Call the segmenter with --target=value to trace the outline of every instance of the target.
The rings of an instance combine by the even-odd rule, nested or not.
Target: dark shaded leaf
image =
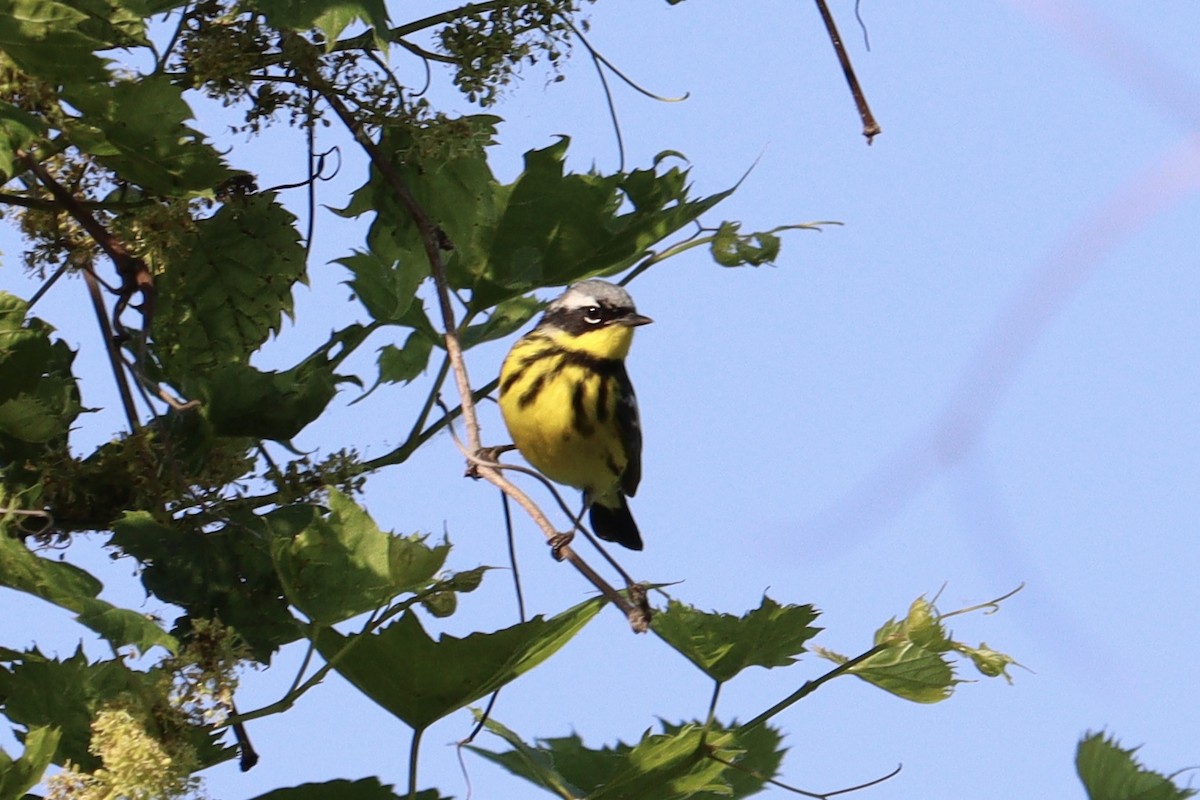
[[[270,526],[296,525],[296,517],[316,512],[310,507],[286,507],[261,518],[254,517],[212,533],[165,527],[146,512],[129,512],[115,523],[110,543],[136,558],[143,566],[141,576],[145,589],[162,600],[182,607],[186,613],[177,620],[174,632],[179,636],[190,632],[190,618],[218,619],[242,638],[258,661],[267,664],[276,648],[301,636],[298,622],[291,614],[269,552]]]
[[[322,656],[334,662],[337,670],[372,700],[415,729],[422,729],[439,719],[503,686],[547,659],[575,635],[605,604],[601,597],[580,604],[549,619],[540,617],[491,633],[474,633],[462,639],[443,634],[436,642],[430,638],[413,612],[407,612],[396,622],[371,635],[347,637],[331,629],[322,630],[316,641]]]
[[[411,258],[400,260],[386,259],[374,249],[370,252],[355,251],[352,255],[335,260],[352,271],[354,278],[347,282],[372,317],[379,322],[401,324],[405,321],[407,313],[415,298],[417,287],[430,274],[427,259]]]
[[[653,168],[609,175],[565,173],[564,162],[569,139],[563,138],[553,146],[525,153],[525,170],[506,192],[495,195],[504,205],[484,261],[477,262],[471,308],[479,311],[536,287],[560,285],[595,275],[611,275],[635,264],[649,253],[650,247],[689,223],[732,193],[733,189],[696,200],[688,199],[687,172],[674,167],[658,174]]]
[[[204,412],[217,434],[227,436],[242,436],[287,442],[321,415],[335,395],[337,382],[358,380],[336,375],[328,361],[321,353],[286,371],[261,371],[244,364],[229,364],[212,370],[196,392],[203,403]]]
[[[378,778],[372,777],[355,781],[343,780],[334,780],[321,783],[308,783],[293,787],[277,789],[255,797],[251,800],[401,800],[408,797],[407,793],[400,795],[396,794],[392,785],[382,783]],[[439,792],[435,790],[426,790],[416,793],[414,800],[443,800]]]
[[[1115,738],[1101,733],[1088,733],[1079,743],[1076,756],[1076,768],[1090,800],[1182,800],[1197,795],[1196,789],[1177,787],[1171,777],[1150,770],[1141,765],[1135,757],[1138,748],[1122,749]]]
[[[389,344],[380,348],[378,361],[379,371],[378,381],[382,383],[408,383],[418,377],[426,368],[433,348],[433,342],[421,331],[413,331],[407,338],[403,347],[399,348]]]
[[[40,726],[54,726],[62,732],[52,761],[60,766],[68,759],[85,771],[93,771],[101,766],[99,758],[90,751],[92,721],[100,707],[119,703],[140,705],[147,718],[153,718],[156,712],[153,704],[167,702],[162,683],[168,678],[159,670],[139,671],[131,669],[118,659],[89,663],[81,648],[67,660],[50,659],[37,652],[19,653],[7,651],[0,659],[9,666],[0,670],[0,693],[8,719],[31,730]],[[222,747],[210,728],[190,725],[183,728],[175,727],[174,734],[186,737],[204,767],[233,757],[232,749]]]
[[[272,26],[284,30],[303,32],[314,28],[322,31],[329,47],[336,45],[337,38],[348,25],[360,21],[375,28],[377,41],[384,40],[388,26],[388,14],[383,0],[340,0],[334,4],[326,0],[254,0],[249,5],[265,15]]]
[[[485,322],[468,326],[460,336],[460,342],[465,350],[478,344],[507,336],[520,328],[545,306],[544,302],[532,297],[518,297],[502,302],[491,310]]]
[[[78,388],[71,370],[74,354],[64,341],[50,339],[53,328],[37,318],[26,319],[27,302],[12,295],[0,291],[0,468],[9,463],[35,459],[48,448],[64,446],[72,423],[81,411]]]
[[[525,743],[515,733],[491,719],[485,727],[514,748],[501,754],[472,745],[472,750],[542,788],[563,796],[586,797],[590,800],[680,800],[699,797],[745,797],[761,789],[765,778],[773,776],[782,757],[778,733],[770,728],[743,733],[717,727],[704,734],[703,726],[692,723],[675,725],[665,724],[663,734],[645,733],[636,747],[621,743],[599,749],[586,748],[578,735],[538,740],[536,746]],[[757,771],[758,777],[725,765],[722,761],[736,763],[745,770]]]

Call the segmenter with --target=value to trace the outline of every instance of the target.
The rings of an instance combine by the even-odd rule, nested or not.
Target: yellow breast
[[[628,460],[616,421],[618,386],[611,376],[590,368],[580,358],[574,358],[550,337],[534,333],[520,340],[508,355],[501,370],[500,408],[513,442],[528,462],[551,480],[581,489],[594,496],[605,496],[615,491]],[[584,351],[586,356],[597,357],[594,353]]]

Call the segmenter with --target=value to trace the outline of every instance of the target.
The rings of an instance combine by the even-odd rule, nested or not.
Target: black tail
[[[601,539],[614,542],[632,550],[643,550],[643,543],[638,528],[630,512],[624,494],[617,494],[618,505],[614,506],[603,505],[599,502],[593,502],[590,509],[590,520],[593,531]]]

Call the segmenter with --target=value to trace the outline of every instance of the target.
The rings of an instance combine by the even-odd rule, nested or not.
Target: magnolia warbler
[[[514,344],[503,364],[500,377],[500,409],[516,448],[529,463],[553,481],[581,489],[595,535],[638,551],[644,545],[625,498],[634,495],[640,482],[642,439],[635,394],[624,364],[636,328],[653,320],[636,312],[632,298],[624,288],[596,278],[573,284],[550,304],[537,326]]]

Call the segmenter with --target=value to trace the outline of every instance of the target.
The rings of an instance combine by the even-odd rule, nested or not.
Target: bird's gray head
[[[571,284],[564,293],[549,304],[541,324],[557,326],[572,333],[581,333],[611,324],[618,324],[631,327],[650,323],[651,319],[637,313],[632,297],[624,288],[610,282],[598,279],[590,279]]]

